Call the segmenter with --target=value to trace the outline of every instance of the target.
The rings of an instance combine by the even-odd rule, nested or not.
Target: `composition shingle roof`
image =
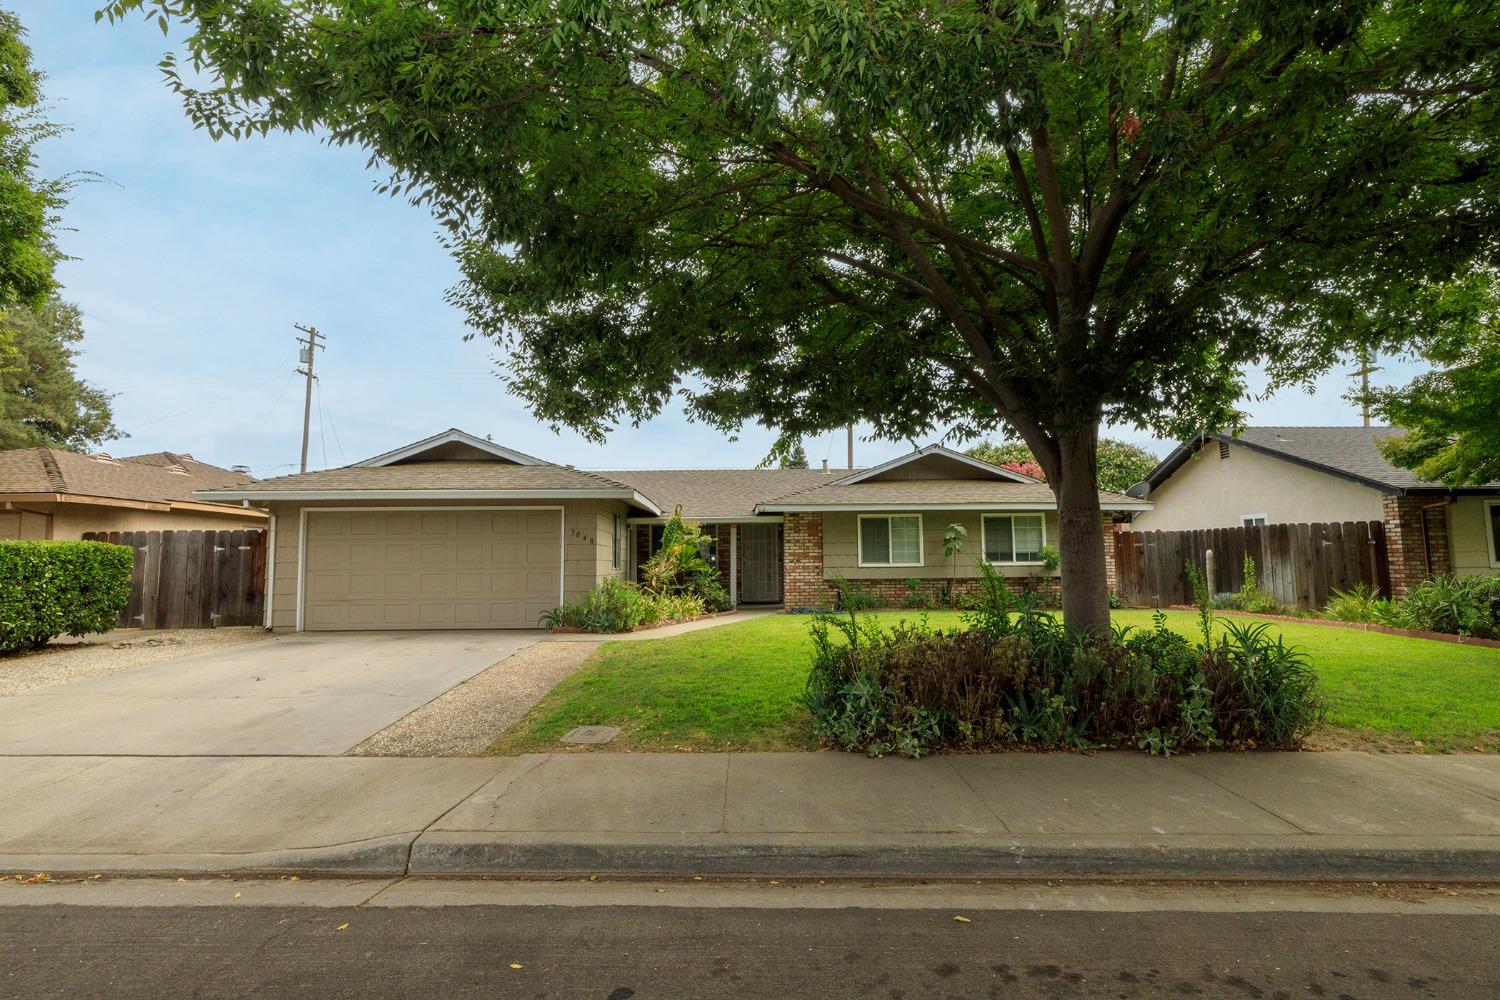
[[[151,502],[194,501],[195,490],[229,489],[254,482],[252,477],[193,459],[189,456],[166,452],[120,458],[86,455],[55,448],[37,447],[0,451],[0,493],[57,493]]]
[[[652,500],[669,515],[677,505],[682,505],[684,517],[694,520],[753,517],[757,504],[823,484],[848,474],[850,470],[839,470],[829,473],[811,469],[698,469],[694,470],[638,470],[605,472],[600,474],[630,484]]]
[[[1004,506],[1018,504],[1052,505],[1056,502],[1053,492],[1045,483],[966,480],[898,480],[868,481],[852,484],[832,483],[818,486],[762,503],[760,509],[773,513],[786,507],[914,505],[940,507],[947,504]],[[1119,505],[1136,508],[1142,503],[1134,498],[1112,493],[1100,492],[1100,501],[1107,508]]]
[[[626,484],[597,473],[549,464],[521,465],[495,461],[454,462],[440,461],[369,467],[354,466],[282,476],[253,483],[254,494],[293,493],[308,491],[463,490],[487,491],[504,490],[547,490],[618,491],[634,488]]]
[[[1378,442],[1405,433],[1401,428],[1384,427],[1309,426],[1268,426],[1245,428],[1237,437],[1224,434],[1206,434],[1205,439],[1237,443],[1308,466],[1315,467],[1392,492],[1442,490],[1442,485],[1421,478],[1411,471],[1392,465],[1380,452]],[[1196,438],[1178,447],[1148,476],[1146,483],[1153,487],[1165,480],[1199,448],[1202,442]],[[1500,483],[1490,483],[1482,489],[1500,489]]]

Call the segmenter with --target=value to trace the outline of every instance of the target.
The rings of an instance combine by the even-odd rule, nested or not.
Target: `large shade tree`
[[[0,309],[16,304],[41,306],[55,288],[54,267],[61,256],[54,239],[65,192],[75,178],[49,179],[39,175],[34,148],[36,143],[62,130],[42,115],[41,73],[33,66],[22,23],[8,11],[0,8]]]
[[[82,451],[124,436],[114,425],[110,395],[79,378],[74,364],[85,333],[79,308],[54,297],[37,308],[14,306],[0,310],[0,450],[36,446],[56,447]]]
[[[1428,289],[1432,301],[1423,327],[1415,331],[1414,352],[1433,367],[1403,386],[1373,389],[1362,399],[1380,418],[1406,430],[1405,434],[1382,441],[1380,447],[1388,459],[1427,478],[1455,488],[1500,482],[1500,276],[1480,271],[1460,281]]]
[[[1493,3],[1343,0],[686,0],[114,0],[103,13],[184,21],[192,75],[170,55],[164,65],[192,117],[217,136],[306,127],[366,147],[390,175],[386,188],[428,202],[448,227],[466,279],[455,295],[480,331],[508,345],[511,385],[541,417],[599,436],[619,421],[649,418],[679,395],[692,416],[729,430],[757,420],[784,432],[784,442],[863,420],[881,437],[1018,435],[1034,453],[1059,501],[1064,615],[1076,626],[1103,628],[1108,618],[1095,448],[1101,423],[1126,422],[1169,436],[1233,422],[1244,364],[1262,363],[1276,384],[1304,381],[1414,308],[1408,290],[1494,252],[1500,20]]]

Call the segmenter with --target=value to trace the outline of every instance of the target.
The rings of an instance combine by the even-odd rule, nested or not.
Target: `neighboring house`
[[[230,503],[193,499],[194,491],[244,486],[255,481],[247,475],[194,460],[190,455],[164,452],[117,458],[102,454],[86,455],[55,448],[35,447],[0,451],[0,539],[37,539],[78,540],[86,531],[217,530],[266,526],[267,512]]]
[[[1181,530],[1256,524],[1383,521],[1394,591],[1400,592],[1417,581],[1438,574],[1470,575],[1500,571],[1500,482],[1472,488],[1448,489],[1388,463],[1376,442],[1403,432],[1387,427],[1253,427],[1236,437],[1206,433],[1180,445],[1130,494],[1152,501],[1153,509],[1133,515],[1132,530]]]
[[[954,569],[943,553],[942,534],[951,522],[968,527],[968,542],[957,566],[960,590],[975,587],[974,557],[984,552],[1009,577],[1041,576],[1040,547],[1057,539],[1055,500],[1044,484],[943,448],[932,446],[873,469],[833,472],[801,469],[584,471],[556,465],[458,430],[451,430],[347,467],[284,477],[198,494],[202,500],[267,504],[272,514],[268,623],[275,629],[531,628],[542,612],[579,597],[603,578],[633,579],[652,550],[662,523],[678,509],[715,539],[706,552],[736,604],[829,605],[835,573],[862,582],[881,597],[900,599],[912,578],[927,594],[937,594]],[[1105,493],[1106,522],[1114,511],[1143,511],[1149,503]],[[1039,583],[1055,592],[1055,574]]]

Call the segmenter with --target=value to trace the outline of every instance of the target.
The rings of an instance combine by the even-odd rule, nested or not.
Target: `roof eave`
[[[941,502],[895,503],[862,502],[815,504],[787,504],[775,502],[759,504],[755,509],[757,513],[879,512],[914,512],[944,510],[972,510],[1002,512],[1020,510],[1048,511],[1057,509],[1056,501],[1015,502],[1004,501],[1000,502]],[[1153,504],[1146,501],[1135,502],[1101,501],[1100,508],[1105,511],[1145,511],[1153,509]]]
[[[627,501],[658,516],[663,513],[660,507],[637,491],[630,489],[526,489],[492,490],[457,489],[293,490],[262,490],[200,491],[193,493],[197,499],[211,501],[291,501],[420,499],[455,500],[536,499],[541,500],[590,499],[617,499]]]

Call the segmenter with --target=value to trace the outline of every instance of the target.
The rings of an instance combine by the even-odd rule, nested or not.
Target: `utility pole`
[[[326,338],[313,327],[294,324],[295,328],[307,336],[297,338],[298,343],[304,345],[299,352],[299,360],[305,367],[296,369],[296,373],[306,376],[306,384],[301,449],[300,471],[304,474],[307,470],[311,407],[314,379],[314,367],[316,351],[325,348],[319,341]]]
[[[854,467],[854,446],[855,442],[854,431],[854,426],[852,423],[848,426],[847,433],[847,457],[848,467],[851,471]]]
[[[1373,364],[1370,349],[1366,346],[1360,348],[1360,367],[1352,373],[1361,377],[1361,406],[1363,426],[1367,428],[1371,426],[1370,411],[1368,399],[1370,388],[1370,374],[1381,369]]]

